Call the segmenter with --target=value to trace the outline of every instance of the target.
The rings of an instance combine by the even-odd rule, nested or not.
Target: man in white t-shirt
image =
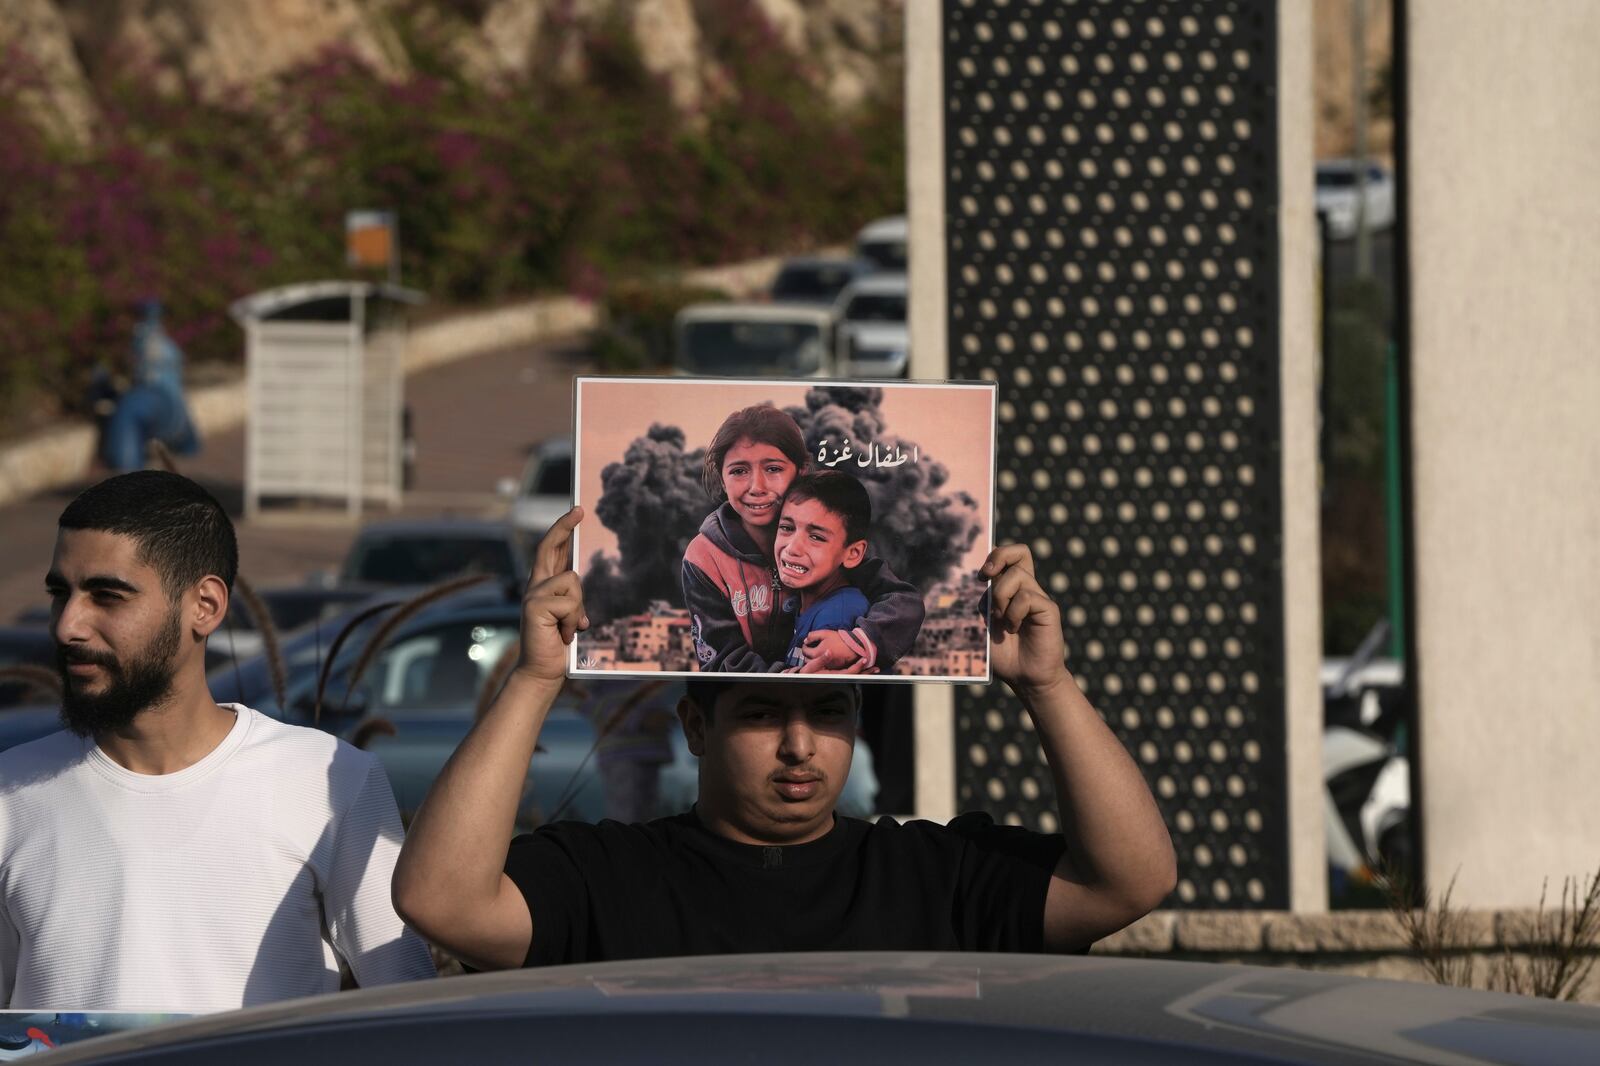
[[[63,512],[46,584],[62,682],[65,730],[0,754],[0,1008],[198,1012],[232,1008],[337,990],[342,959],[362,986],[434,976],[428,948],[393,910],[388,887],[403,835],[392,791],[376,758],[320,731],[285,725],[248,708],[214,703],[204,673],[205,641],[224,619],[237,566],[236,536],[225,512],[201,486],[175,474],[147,470],[107,479],[78,496]]]

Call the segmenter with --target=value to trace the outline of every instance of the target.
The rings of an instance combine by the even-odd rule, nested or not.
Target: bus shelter
[[[247,518],[258,516],[264,500],[319,500],[343,503],[354,520],[368,501],[399,508],[403,485],[403,446],[405,307],[423,302],[423,294],[391,284],[356,281],[323,281],[290,285],[259,292],[235,302],[229,312],[246,333],[247,416],[244,501]]]

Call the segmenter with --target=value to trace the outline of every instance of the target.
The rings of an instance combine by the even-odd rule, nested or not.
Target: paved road
[[[418,448],[415,483],[400,512],[407,516],[502,514],[506,505],[493,494],[498,480],[519,474],[529,447],[548,436],[572,432],[572,375],[584,371],[576,344],[560,342],[484,354],[415,374],[405,382]],[[244,435],[243,428],[208,439],[200,456],[180,461],[180,470],[207,485],[236,519],[241,547],[241,571],[258,587],[297,582],[310,571],[333,568],[342,557],[355,529],[338,510],[275,511],[247,524],[242,517]],[[89,481],[0,508],[0,625],[9,622],[20,610],[47,602],[42,589],[60,511]]]

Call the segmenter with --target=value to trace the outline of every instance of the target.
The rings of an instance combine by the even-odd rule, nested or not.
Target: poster
[[[985,383],[872,382],[580,377],[575,385],[575,503],[586,510],[575,536],[574,558],[591,624],[573,643],[568,669],[578,677],[681,676],[701,672],[811,679],[848,674],[861,680],[988,681],[987,583],[976,575],[993,542],[995,386]]]

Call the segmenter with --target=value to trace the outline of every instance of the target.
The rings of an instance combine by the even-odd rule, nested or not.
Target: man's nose
[[[798,762],[809,760],[815,753],[815,739],[808,720],[803,713],[790,714],[785,724],[782,737],[781,754]]]
[[[54,606],[51,629],[52,635],[59,645],[87,639],[86,615],[79,598],[71,595],[65,597]]]

